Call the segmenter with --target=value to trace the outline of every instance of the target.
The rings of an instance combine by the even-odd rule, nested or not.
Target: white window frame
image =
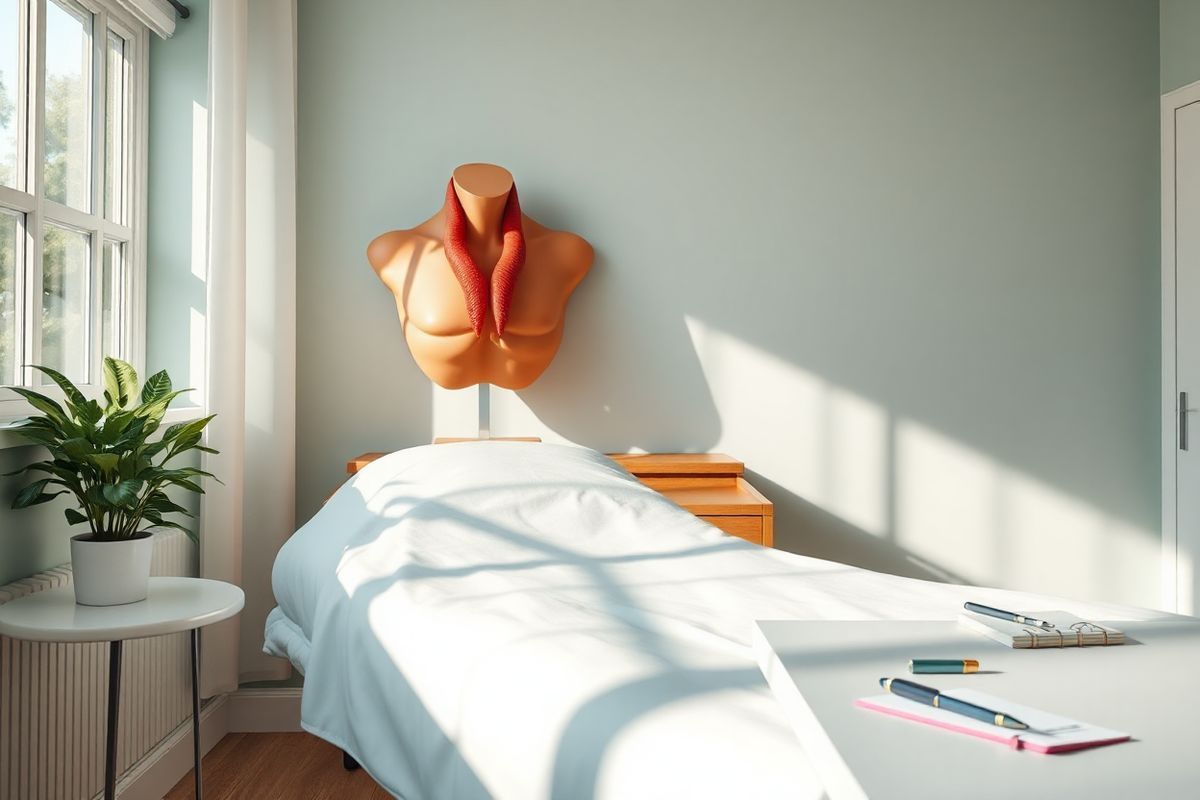
[[[89,380],[79,386],[86,396],[102,396],[101,343],[103,247],[110,239],[123,242],[123,266],[119,288],[113,298],[118,324],[114,344],[117,354],[143,371],[145,354],[146,213],[148,138],[148,82],[149,30],[120,7],[118,0],[59,0],[59,4],[92,13],[92,59],[90,75],[92,98],[89,165],[91,174],[90,214],[44,198],[45,60],[39,55],[45,51],[47,4],[52,0],[20,0],[20,27],[30,34],[17,57],[25,66],[17,91],[18,103],[24,104],[17,140],[19,153],[25,153],[18,166],[17,184],[26,190],[0,186],[0,206],[25,215],[24,234],[16,283],[18,306],[16,314],[20,346],[18,364],[40,364],[41,337],[39,328],[41,313],[42,242],[45,223],[53,223],[90,234]],[[128,139],[126,164],[125,224],[109,221],[105,214],[105,117],[107,105],[108,36],[110,29],[126,41],[129,99],[125,122]],[[28,404],[11,392],[0,389],[0,424],[27,416],[31,412]],[[55,385],[43,385],[40,374],[26,365],[17,375],[23,384],[58,400],[63,396]]]

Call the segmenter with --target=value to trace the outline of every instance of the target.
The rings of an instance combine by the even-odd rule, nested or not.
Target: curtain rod
[[[190,17],[190,9],[178,0],[168,0],[171,6],[173,6],[180,18],[186,19]]]

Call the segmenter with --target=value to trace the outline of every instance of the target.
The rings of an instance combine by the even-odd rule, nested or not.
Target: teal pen
[[[967,611],[1017,623],[1053,630],[1055,626],[1049,622],[1030,617],[1014,612],[995,608],[972,602],[965,602],[964,607]]]
[[[978,672],[980,663],[974,659],[911,659],[908,665],[909,672],[913,674],[966,674]]]

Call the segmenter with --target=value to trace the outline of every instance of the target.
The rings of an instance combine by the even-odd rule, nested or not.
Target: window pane
[[[47,223],[43,234],[42,320],[40,364],[54,368],[76,382],[88,382],[88,317],[90,244],[88,235]]]
[[[114,32],[109,30],[107,40],[107,77],[105,127],[105,179],[104,210],[106,218],[119,223],[125,223],[125,185],[127,142],[126,123],[127,119],[126,42]]]
[[[101,337],[102,355],[109,356],[122,357],[118,347],[119,341],[116,307],[117,299],[120,295],[121,277],[123,273],[123,247],[121,243],[109,241],[105,243],[103,250],[101,298]]]
[[[20,129],[23,109],[18,101],[19,79],[19,0],[0,0],[0,185],[16,187],[18,158],[17,145],[17,133]]]
[[[84,211],[90,211],[91,94],[90,89],[92,16],[72,7],[65,7],[52,1],[47,3],[46,32],[45,117],[45,197]]]
[[[16,367],[18,362],[16,313],[17,309],[16,284],[17,274],[20,267],[20,247],[22,240],[21,219],[19,215],[10,212],[0,211],[0,384],[14,384]]]

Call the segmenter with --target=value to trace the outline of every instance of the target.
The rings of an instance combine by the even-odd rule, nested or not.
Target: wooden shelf
[[[644,483],[686,510],[732,535],[766,546],[773,546],[773,504],[745,479],[743,462],[721,453],[665,453],[661,454],[611,454],[611,458]]]
[[[688,453],[666,453],[664,454],[609,454],[611,458],[636,477],[701,476],[717,476],[738,477],[744,473],[744,464],[728,455],[717,453],[692,454]]]
[[[347,462],[346,471],[349,475],[353,475],[375,460],[389,454],[381,451],[365,452]]]

